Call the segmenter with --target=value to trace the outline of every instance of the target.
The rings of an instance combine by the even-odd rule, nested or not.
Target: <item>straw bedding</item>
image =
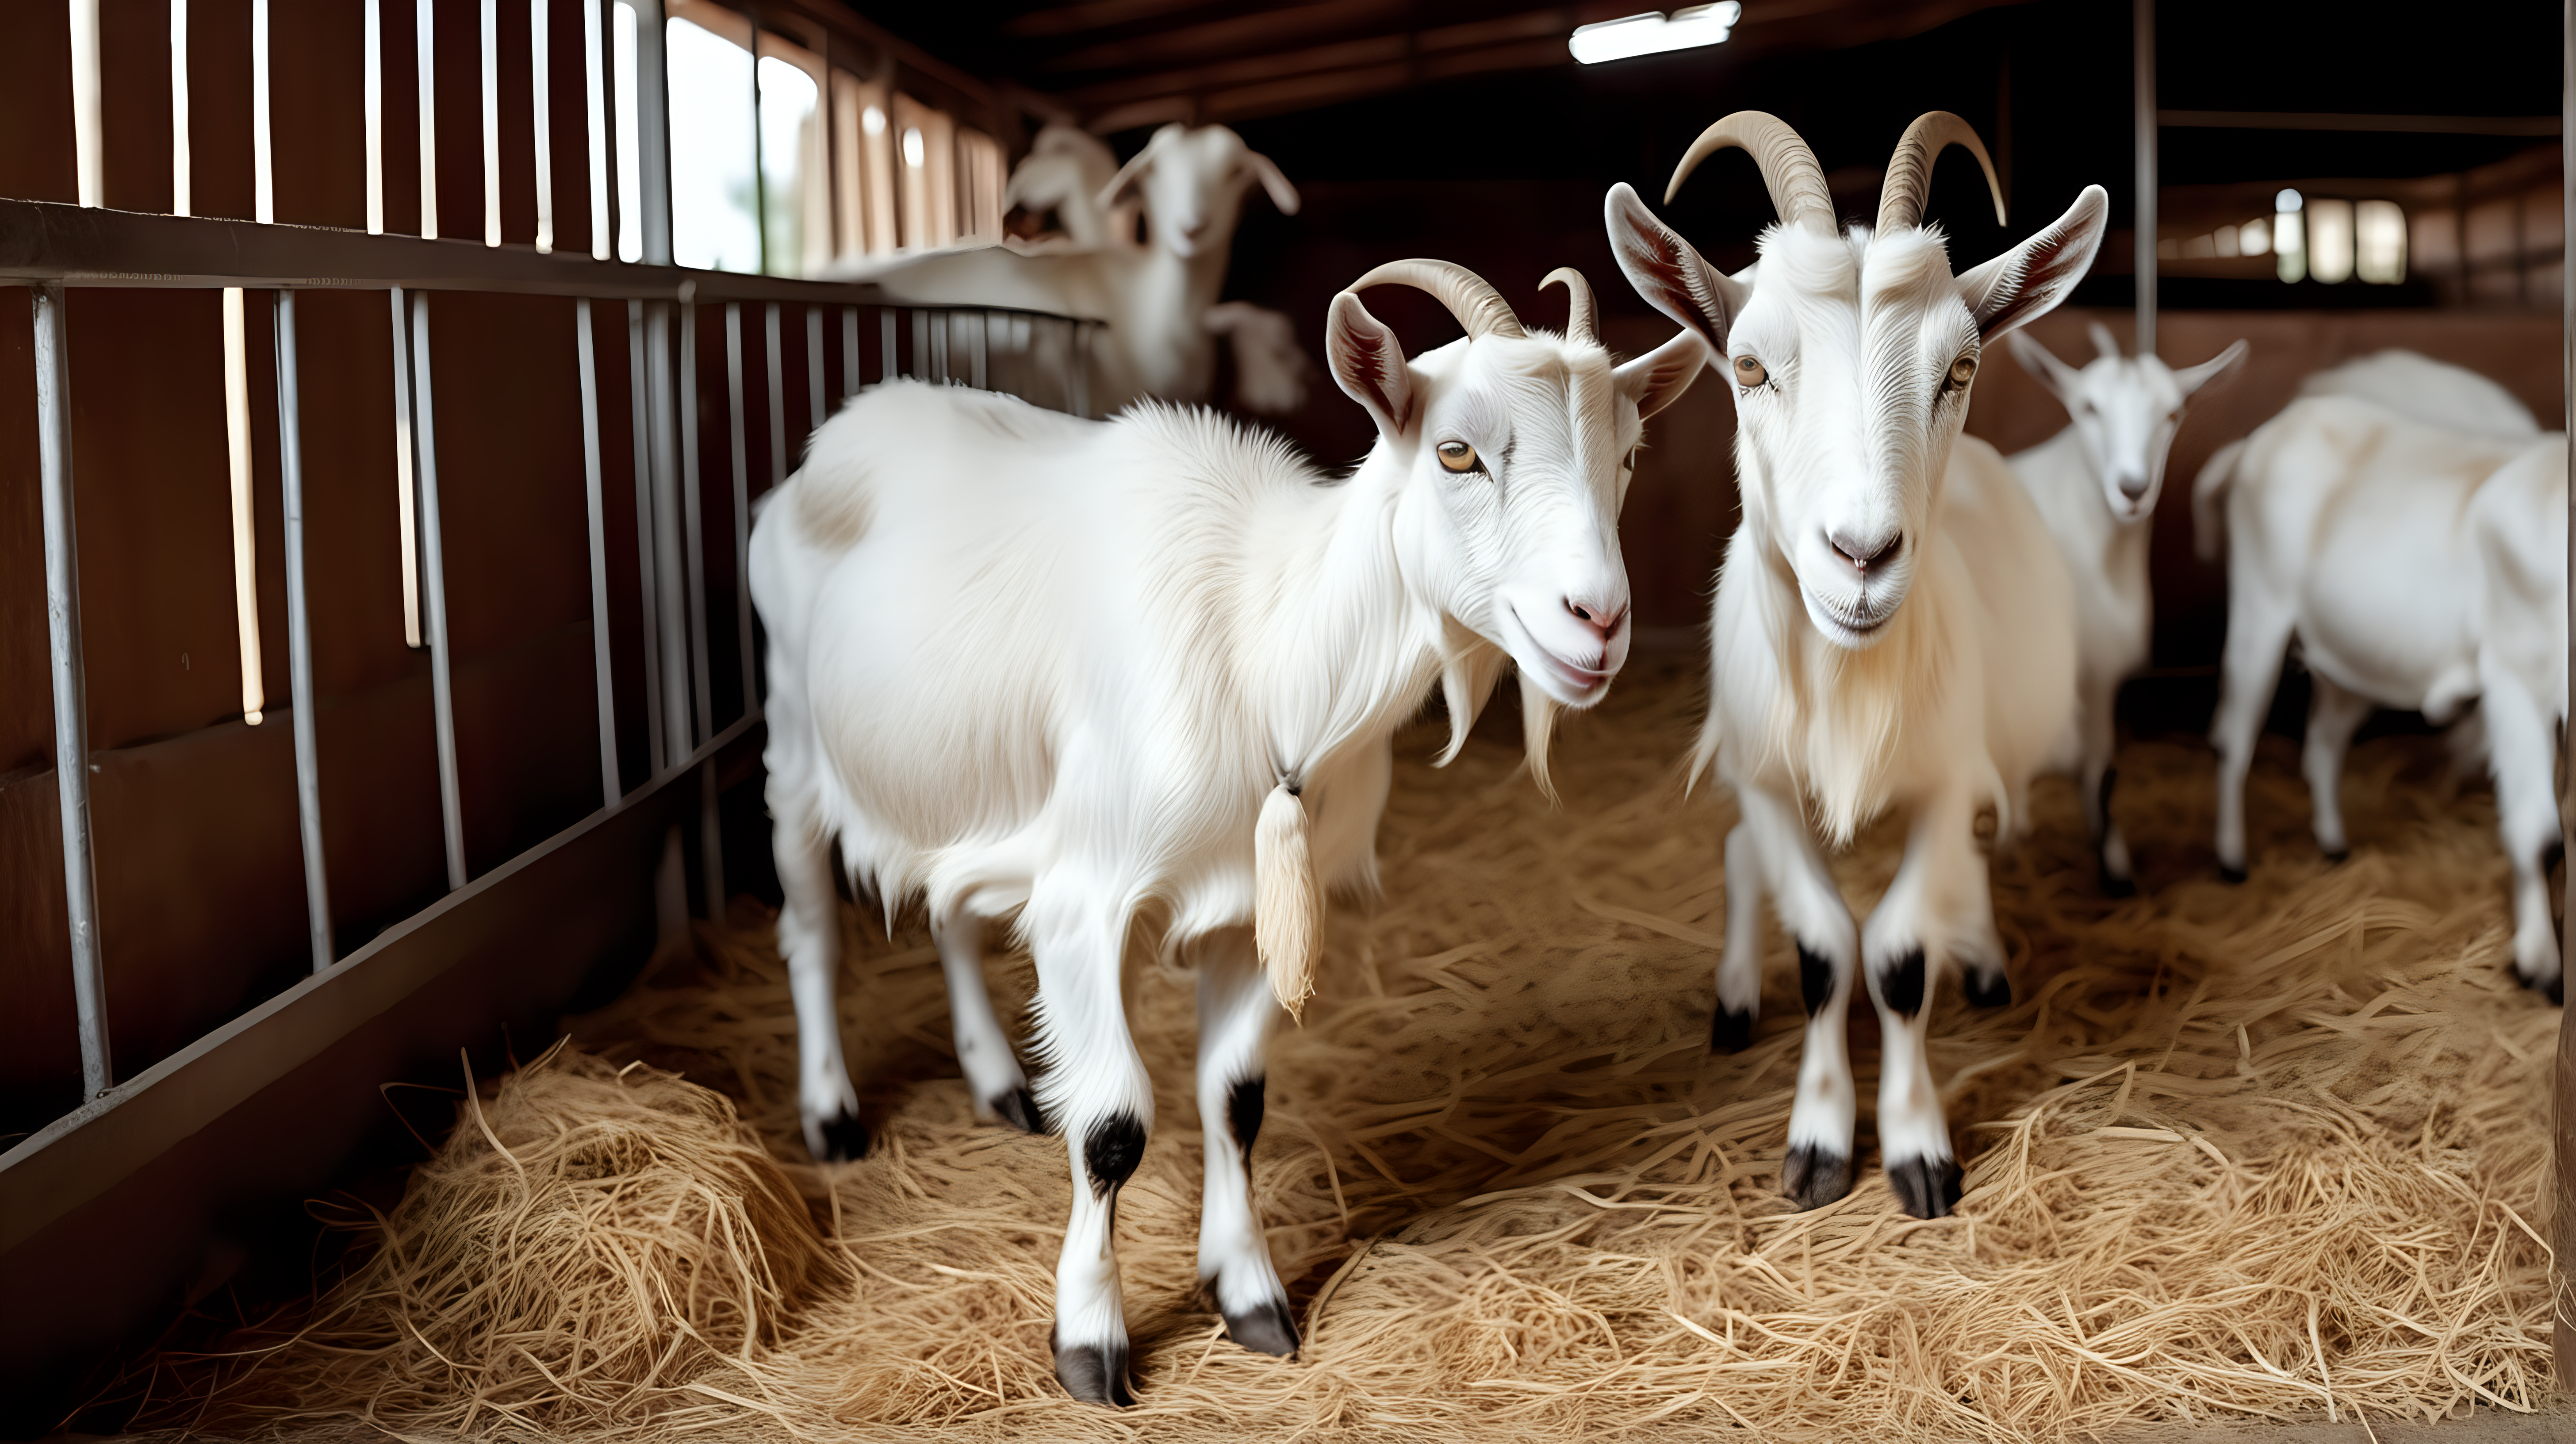
[[[2141,857],[2142,897],[2100,900],[2070,787],[2042,786],[2036,834],[1994,868],[2016,1004],[1976,1014],[1947,987],[1935,1003],[1934,1064],[1968,1173],[1959,1217],[1923,1223],[1896,1212],[1870,1150],[1875,1023],[1858,1008],[1863,1181],[1837,1206],[1793,1214],[1776,1192],[1802,1012],[1776,926],[1759,1042],[1731,1057],[1706,1050],[1729,801],[1709,788],[1683,801],[1674,776],[1697,706],[1695,668],[1638,663],[1601,713],[1570,719],[1557,749],[1561,811],[1536,796],[1510,746],[1479,740],[1445,773],[1425,767],[1433,732],[1408,733],[1382,841],[1385,899],[1335,908],[1319,996],[1276,1042],[1254,1183],[1307,1340],[1291,1362],[1236,1349],[1194,1288],[1197,1147],[1189,980],[1135,948],[1130,1010],[1158,1087],[1158,1127],[1119,1214],[1140,1407],[1122,1415],[1066,1402],[1049,1372],[1049,1297],[1069,1185],[1061,1143],[977,1124],[951,1058],[937,957],[914,919],[891,935],[854,908],[842,1019],[878,1144],[860,1164],[814,1168],[797,1142],[792,1011],[768,927],[750,906],[574,1030],[575,1047],[485,1089],[379,1231],[383,1243],[292,1335],[182,1374],[170,1408],[206,1429],[297,1433],[360,1417],[413,1436],[1461,1439],[1751,1430],[1775,1439],[2056,1439],[2160,1419],[2415,1417],[2536,1406],[2550,1389],[2543,1206],[2554,1011],[2514,986],[2491,798],[2456,781],[2438,740],[2389,737],[2357,748],[2346,794],[2357,851],[2340,867],[2316,856],[2291,755],[2269,741],[2253,787],[2254,881],[2227,888],[2209,867],[2208,754],[2165,741],[2126,748],[2120,806]],[[1848,896],[1865,907],[1890,878],[1901,838],[1882,826],[1837,863]],[[995,961],[996,999],[1024,1007],[1032,971],[1019,957]]]

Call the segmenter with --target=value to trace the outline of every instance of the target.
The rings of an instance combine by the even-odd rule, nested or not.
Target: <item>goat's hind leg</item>
[[[1856,1096],[1848,1051],[1847,1016],[1859,946],[1851,916],[1796,804],[1745,785],[1736,789],[1749,843],[1763,855],[1763,878],[1774,884],[1777,910],[1796,947],[1802,995],[1808,1015],[1782,1173],[1782,1188],[1802,1209],[1821,1206],[1847,1195],[1853,1181]]]
[[[1248,1349],[1279,1356],[1294,1354],[1300,1337],[1270,1254],[1250,1185],[1249,1155],[1263,1122],[1266,1087],[1266,1042],[1277,1008],[1247,929],[1228,929],[1195,945],[1199,1026],[1196,1091],[1205,1162],[1198,1273],[1234,1341]]]
[[[769,755],[768,799],[773,818],[773,852],[785,899],[777,921],[777,943],[788,969],[797,1027],[800,1123],[811,1157],[819,1162],[844,1161],[864,1156],[869,1141],[842,1051],[836,993],[843,945],[829,839],[821,827],[808,771],[797,764],[794,750],[774,740]],[[791,735],[795,719],[772,712],[773,739]]]
[[[2483,699],[2502,838],[2511,866],[2515,921],[2514,964],[2518,979],[2557,1002],[2564,1000],[2561,943],[2553,920],[2547,880],[2553,858],[2562,846],[2555,781],[2556,749],[2552,722],[2520,678],[2491,665],[2485,668]]]
[[[983,1121],[1003,1120],[1028,1133],[1046,1133],[1044,1118],[1008,1038],[993,1010],[983,966],[986,919],[960,910],[933,920],[932,931],[942,962],[951,1006],[954,1043],[973,1098],[976,1116]]]
[[[1760,842],[1751,824],[1740,822],[1730,831],[1725,846],[1724,877],[1727,899],[1724,947],[1716,979],[1716,1001],[1711,1030],[1711,1051],[1737,1052],[1751,1045],[1757,1031],[1761,998],[1761,908],[1765,887]]]
[[[2330,862],[2341,862],[2348,856],[2349,846],[2340,801],[2340,782],[2351,740],[2373,709],[2373,704],[2311,668],[2312,699],[2303,748],[2302,767],[2312,795],[2314,834],[2321,851]]]
[[[2250,572],[2256,561],[2230,554],[2230,614],[2221,670],[2221,694],[2212,724],[2211,739],[2216,752],[2216,850],[2222,879],[2242,883],[2247,875],[2244,791],[2257,737],[2270,704],[2293,627],[2291,608],[2252,583]]]
[[[2088,827],[2097,852],[2098,887],[2106,897],[2125,898],[2137,892],[2129,846],[2109,806],[2117,784],[2115,705],[2119,685],[2115,677],[2105,685],[2088,677],[2082,704],[2080,783]],[[1972,969],[1969,976],[1971,1002],[1981,1002]]]

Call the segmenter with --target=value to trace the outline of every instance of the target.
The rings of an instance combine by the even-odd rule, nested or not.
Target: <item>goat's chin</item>
[[[1823,601],[1808,587],[1800,585],[1800,596],[1811,625],[1833,645],[1852,651],[1868,650],[1884,640],[1903,601],[1901,590],[1883,605],[1866,616],[1848,612]]]
[[[1602,700],[1625,659],[1628,649],[1624,628],[1619,641],[1610,648],[1601,669],[1583,669],[1557,655],[1535,636],[1514,607],[1504,606],[1500,637],[1492,639],[1512,658],[1521,675],[1534,681],[1557,704],[1578,710],[1587,709]]]

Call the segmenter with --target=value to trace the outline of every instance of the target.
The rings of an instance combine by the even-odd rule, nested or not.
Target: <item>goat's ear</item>
[[[2174,377],[2183,395],[2189,397],[2205,387],[2228,379],[2240,368],[2250,351],[2249,342],[2240,338],[2216,357],[2199,365],[2174,372]]]
[[[1123,165],[1104,186],[1097,197],[1098,204],[1104,210],[1114,209],[1126,200],[1130,191],[1142,183],[1143,178],[1163,149],[1183,133],[1184,128],[1177,123],[1170,123],[1158,129],[1143,149]]]
[[[1685,330],[1648,354],[1616,368],[1612,376],[1620,393],[1635,404],[1641,420],[1654,416],[1686,391],[1710,359],[1707,344],[1697,331]]]
[[[1301,205],[1300,195],[1276,164],[1263,154],[1246,151],[1243,164],[1261,184],[1277,209],[1284,215],[1297,215]]]
[[[2099,357],[2116,361],[2122,358],[2121,348],[2112,332],[2100,320],[2088,320],[2087,325],[2088,335],[2095,346]]]
[[[1391,439],[1404,435],[1413,424],[1417,396],[1408,363],[1393,332],[1367,311],[1355,294],[1347,291],[1337,294],[1329,310],[1326,340],[1330,370],[1341,389],[1368,410],[1382,434]]]
[[[2080,373],[2062,361],[2026,332],[2013,332],[2004,337],[2006,345],[2018,362],[2047,390],[2072,412],[2073,397]]]
[[[1686,240],[1661,223],[1624,181],[1613,185],[1605,198],[1605,226],[1618,265],[1639,295],[1655,308],[1705,341],[1711,357],[1724,353],[1733,318],[1749,297],[1749,290],[1709,265]]]
[[[2062,302],[2089,269],[2102,237],[2107,215],[2107,196],[2099,186],[2087,186],[2066,214],[2024,243],[1956,278],[1960,295],[1976,321],[1983,339],[1990,342],[2042,316]]]

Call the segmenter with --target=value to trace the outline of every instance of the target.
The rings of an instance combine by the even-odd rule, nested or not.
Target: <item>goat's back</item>
[[[2365,400],[2414,420],[2507,442],[2537,438],[2541,429],[2530,411],[2503,386],[2482,374],[2402,349],[2389,349],[2311,375],[2301,383],[2300,397],[2347,396]]]

